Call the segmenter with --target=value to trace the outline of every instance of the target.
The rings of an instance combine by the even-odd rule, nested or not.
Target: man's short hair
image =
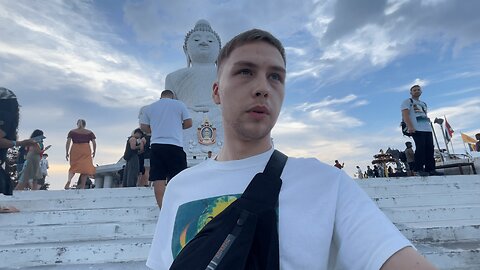
[[[173,98],[174,96],[174,94],[172,90],[169,90],[167,89],[163,91],[162,90],[161,97],[168,97]]]
[[[421,88],[421,86],[419,85],[413,85],[410,89],[411,92],[412,90],[412,89],[416,87]]]
[[[286,61],[285,50],[283,46],[279,40],[270,33],[266,31],[258,29],[252,29],[239,34],[236,36],[227,43],[221,50],[218,56],[217,61],[217,72],[219,71],[225,59],[227,59],[234,50],[239,47],[247,44],[260,41],[265,42],[277,48],[281,55],[286,66]]]

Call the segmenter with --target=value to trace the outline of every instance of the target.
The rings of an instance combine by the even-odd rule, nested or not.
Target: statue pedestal
[[[223,144],[223,138],[224,138],[222,121],[220,108],[217,106],[210,108],[208,112],[188,110],[193,122],[192,128],[185,130],[183,136],[184,146],[184,150],[187,155],[187,162],[189,167],[193,166],[205,160],[209,151],[215,154],[219,152]]]

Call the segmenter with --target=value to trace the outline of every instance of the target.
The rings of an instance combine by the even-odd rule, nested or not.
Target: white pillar
[[[104,181],[104,188],[112,188],[113,184],[113,176],[111,174],[107,174],[106,176],[105,174]]]
[[[104,186],[104,178],[101,176],[96,176],[95,179],[95,188],[103,188]]]

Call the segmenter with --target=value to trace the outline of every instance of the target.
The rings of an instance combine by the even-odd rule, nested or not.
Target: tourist
[[[207,154],[206,158],[204,159],[208,160],[206,159],[211,159],[212,157],[212,151],[208,151]]]
[[[142,129],[138,128],[133,131],[131,136],[128,137],[123,158],[127,161],[124,169],[123,176],[123,187],[135,187],[137,183],[139,176],[140,172],[139,153],[144,151],[144,141],[142,140],[143,134]]]
[[[358,166],[356,166],[357,172],[357,176],[359,179],[363,179],[363,173],[360,167]]]
[[[374,171],[373,171],[371,167],[367,165],[367,170],[366,172],[368,176],[368,178],[372,178],[375,177]]]
[[[150,145],[151,135],[145,133],[141,140],[144,147],[143,152],[139,152],[139,162],[140,172],[137,183],[137,186],[142,187],[148,187],[149,185],[149,180],[148,182],[150,167]]]
[[[157,101],[144,108],[139,116],[141,129],[146,133],[151,134],[151,148],[150,167],[151,165],[149,180],[153,181],[155,196],[159,207],[161,208],[164,193],[167,180],[171,180],[174,176],[187,167],[186,155],[183,149],[183,140],[182,129],[189,129],[192,125],[192,120],[184,103],[180,101],[173,99],[174,93],[170,90],[164,90],[161,94],[161,98]]]
[[[171,180],[166,192],[147,262],[151,269],[169,269],[175,258],[196,234],[209,222],[214,222],[220,212],[239,197],[256,174],[263,171],[274,150],[271,141],[271,131],[277,121],[285,94],[286,66],[284,50],[279,41],[267,32],[255,29],[239,34],[223,48],[218,59],[218,78],[213,87],[213,100],[222,107],[225,143],[215,159],[210,159],[184,171]],[[265,250],[259,247],[277,243],[281,244],[269,250],[271,255],[279,254],[277,261],[271,261],[274,267],[264,269],[381,269],[435,269],[411,245],[408,241],[357,184],[343,172],[313,158],[307,159],[289,157],[282,175],[283,182],[278,199],[278,221],[273,222],[263,231],[256,231],[255,227],[248,227],[257,238],[278,228],[280,242],[274,240],[258,243],[244,256],[231,262],[240,264],[242,260],[248,261]],[[205,233],[203,238],[196,239],[198,244],[210,238]],[[243,218],[238,218],[238,228],[245,224]],[[190,260],[184,257],[186,263],[196,264],[197,260]],[[215,254],[217,247],[211,257],[207,258],[207,264]],[[258,220],[264,220],[265,216],[257,216]],[[208,268],[202,264],[196,268]],[[242,211],[241,217],[249,214]],[[226,239],[235,239],[235,230],[233,236]],[[227,252],[238,252],[237,248]]]
[[[422,89],[419,85],[415,85],[410,88],[410,93],[411,97],[402,102],[401,107],[402,117],[407,126],[408,132],[412,137],[415,143],[416,148],[415,151],[415,163],[413,170],[415,175],[423,176],[434,175],[443,175],[435,170],[434,148],[431,123],[427,113],[428,109],[427,104],[419,99],[422,93]]]
[[[392,177],[394,173],[394,171],[392,167],[390,166],[389,165],[387,169],[388,173],[388,177]]]
[[[477,141],[475,145],[475,151],[480,152],[480,133],[477,133],[475,136],[475,137]]]
[[[45,148],[44,149],[43,139],[45,138],[44,134],[42,130],[37,129],[31,134],[30,138],[36,142],[35,144],[26,147],[27,153],[24,167],[15,190],[24,190],[25,188],[29,188],[32,190],[38,190],[38,181],[42,179],[42,175],[40,167],[41,156]]]
[[[338,168],[339,169],[345,168],[344,167],[344,163],[340,164],[338,160],[335,160],[335,162],[334,166]]]
[[[15,94],[11,90],[1,87],[0,88],[0,194],[9,195],[9,196],[13,194],[13,188],[11,178],[5,170],[7,159],[7,149],[14,147],[20,147],[22,148],[36,144],[32,139],[24,140],[17,140],[17,134],[20,116],[19,111],[19,105]],[[18,209],[13,206],[0,205],[0,213],[7,213],[18,212]]]
[[[406,145],[406,149],[404,151],[406,160],[407,174],[409,176],[413,176],[414,174],[413,172],[415,168],[415,154],[411,142],[406,142],[405,145]]]
[[[67,183],[65,185],[65,189],[70,189],[71,180],[76,173],[81,174],[80,180],[76,188],[84,189],[86,181],[87,175],[95,175],[95,168],[93,165],[93,158],[95,157],[96,149],[96,137],[92,131],[85,128],[86,126],[86,121],[80,118],[77,122],[77,128],[70,130],[67,136],[66,149],[66,160],[70,162],[70,166]],[[92,144],[92,148],[90,147],[90,143]]]
[[[47,157],[48,159],[48,154],[44,153],[42,156],[42,158],[40,161],[40,168],[42,176],[42,179],[38,181],[39,189],[43,189],[42,188],[45,184],[46,178],[48,175],[49,163]]]

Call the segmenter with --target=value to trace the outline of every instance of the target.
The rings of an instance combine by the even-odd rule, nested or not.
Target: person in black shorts
[[[141,129],[147,134],[151,134],[150,156],[150,173],[149,180],[153,182],[155,194],[158,206],[161,208],[166,181],[172,179],[174,176],[187,167],[186,155],[183,149],[183,129],[189,129],[192,125],[192,120],[185,104],[178,100],[174,100],[174,93],[170,90],[164,90],[161,94],[161,98],[157,101],[149,105],[144,107],[140,110],[139,119]]]

